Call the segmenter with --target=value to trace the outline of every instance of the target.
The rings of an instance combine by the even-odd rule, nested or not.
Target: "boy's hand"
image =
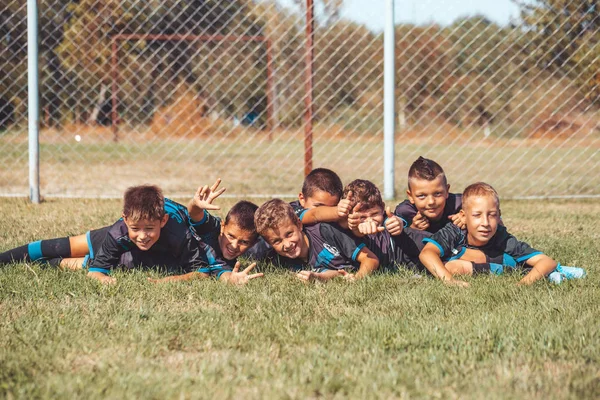
[[[353,212],[348,215],[348,228],[353,231],[358,231],[358,227],[361,222],[360,221],[360,216],[358,213],[359,209],[360,211],[361,204],[359,201],[354,207],[351,211]]]
[[[387,218],[384,225],[386,230],[393,236],[399,235],[403,232],[404,225],[403,221],[397,216],[391,212],[390,207],[386,207],[386,212]]]
[[[457,213],[449,216],[448,215],[448,219],[450,219],[454,225],[455,225],[461,229],[465,229],[466,227],[466,219],[463,213]]]
[[[256,263],[252,263],[246,268],[243,271],[239,272],[240,266],[239,260],[235,265],[228,279],[228,282],[234,284],[238,285],[242,285],[246,284],[249,280],[265,276],[263,273],[248,274],[256,267]]]
[[[358,225],[358,230],[361,234],[366,235],[373,234],[384,231],[385,227],[381,226],[375,221],[371,219],[368,219]]]
[[[308,283],[317,280],[317,276],[315,272],[303,270],[296,274],[296,278],[297,278],[305,283]]]
[[[459,280],[452,279],[448,280],[444,280],[443,282],[448,286],[464,287],[468,287],[470,286],[468,282],[463,281]]]
[[[226,188],[217,189],[222,181],[219,177],[214,184],[210,188],[207,184],[198,188],[193,198],[193,205],[199,209],[210,210],[219,210],[220,207],[211,203],[224,192],[225,192]]]
[[[100,272],[88,272],[88,276],[92,278],[97,280],[103,284],[115,284],[116,282],[116,278],[110,276],[102,273]]]
[[[356,282],[356,278],[355,274],[351,273],[348,272],[342,269],[338,271],[341,277],[345,280],[351,282]]]
[[[353,195],[352,191],[349,191],[345,198],[340,200],[340,201],[337,206],[337,210],[339,218],[341,219],[345,218],[350,214],[351,208],[351,203],[353,200]]]
[[[416,229],[421,230],[425,230],[429,228],[429,220],[419,212],[417,212],[417,213],[413,219],[410,227]]]

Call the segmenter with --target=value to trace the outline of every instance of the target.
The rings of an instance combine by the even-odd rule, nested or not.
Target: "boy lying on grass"
[[[487,273],[502,274],[506,266],[514,268],[525,264],[530,271],[520,280],[519,284],[528,285],[555,272],[563,275],[567,278],[579,278],[585,275],[584,269],[572,267],[563,267],[551,258],[512,236],[500,222],[500,203],[498,195],[493,187],[483,182],[478,182],[467,187],[462,194],[463,203],[461,213],[465,216],[466,232],[453,224],[448,224],[432,236],[423,240],[426,244],[419,256],[420,260],[430,273],[450,285],[469,286],[466,282],[454,279],[454,275],[472,275],[478,273]],[[486,256],[485,263],[476,263],[460,259],[468,248],[478,250]]]
[[[339,227],[332,224],[320,223],[308,226],[304,226],[290,205],[282,200],[274,199],[263,204],[257,211],[255,215],[255,224],[257,231],[273,249],[278,254],[272,261],[277,265],[288,268],[296,272],[296,277],[304,281],[311,281],[316,280],[325,281],[337,277],[343,277],[350,280],[358,279],[370,274],[379,267],[379,262],[374,255],[359,238],[351,237]],[[359,265],[357,273],[348,273],[345,269],[352,268],[355,263]]]
[[[85,251],[81,245],[75,250],[77,257],[73,259],[73,252],[69,246],[69,238],[52,239],[34,242],[0,254],[0,263],[9,263],[19,261],[49,260],[51,264],[70,269],[88,268],[88,276],[105,283],[112,283],[116,280],[110,276],[111,269],[118,266],[123,266],[127,268],[164,266],[181,269],[188,272],[183,275],[169,277],[152,281],[158,282],[163,281],[185,280],[215,276],[221,280],[240,284],[263,274],[248,274],[254,268],[254,264],[240,272],[235,257],[226,258],[219,247],[202,242],[194,229],[190,229],[191,221],[187,209],[180,204],[164,198],[159,187],[146,185],[129,188],[125,193],[122,218],[111,226],[91,231],[86,234]],[[249,203],[233,208],[228,215],[231,226],[236,225],[233,221],[250,221],[253,227],[253,212],[257,207]],[[197,201],[210,207],[214,197],[205,192],[203,198]],[[213,236],[218,238],[227,236],[227,221],[218,234],[212,231]],[[256,239],[257,235],[251,227],[246,236]],[[224,247],[229,243],[225,240],[218,240],[218,244]],[[207,218],[195,224],[201,227],[209,220]],[[212,230],[203,227],[206,234],[210,234]]]

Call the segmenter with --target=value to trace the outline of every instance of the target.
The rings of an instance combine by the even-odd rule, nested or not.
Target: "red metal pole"
[[[268,138],[270,142],[272,139],[272,132],[274,128],[273,117],[274,119],[273,104],[274,100],[273,91],[273,68],[272,45],[271,40],[267,39],[266,43],[267,49],[267,85],[266,89],[267,115],[267,127],[269,134]]]
[[[307,0],[306,5],[306,29],[305,82],[305,118],[304,122],[305,138],[305,164],[304,168],[305,176],[309,174],[312,169],[312,159],[313,151],[312,147],[313,135],[313,67],[314,45],[314,4],[313,0]]]
[[[111,90],[112,106],[112,113],[111,118],[112,122],[113,140],[114,142],[118,142],[118,128],[117,97],[118,84],[117,83],[118,76],[117,65],[117,37],[112,37],[112,49],[111,66],[112,86]]]

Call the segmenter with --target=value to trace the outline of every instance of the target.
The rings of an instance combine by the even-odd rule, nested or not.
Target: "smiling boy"
[[[434,233],[450,222],[455,224],[462,228],[464,223],[459,212],[462,205],[462,195],[449,192],[450,188],[445,173],[439,164],[432,160],[420,157],[409,167],[408,180],[407,199],[398,205],[394,211],[397,216],[404,220],[405,226]]]
[[[446,283],[467,286],[466,282],[454,280],[453,275],[472,275],[476,273],[489,272],[500,274],[504,271],[505,266],[516,267],[524,264],[531,269],[518,283],[527,285],[545,277],[560,267],[558,263],[540,251],[534,249],[528,244],[518,240],[508,232],[504,226],[500,224],[500,203],[498,195],[494,188],[488,184],[482,182],[478,182],[467,187],[463,193],[463,208],[461,212],[464,216],[466,227],[466,232],[451,223],[447,225],[432,236],[423,240],[426,244],[419,257],[424,266],[434,275]],[[486,263],[476,263],[465,261],[460,259],[467,249],[475,249],[481,251],[486,257]]]
[[[258,232],[279,256],[273,261],[277,264],[295,271],[297,278],[305,281],[318,280],[324,281],[341,276],[347,279],[357,279],[368,275],[378,268],[379,262],[372,252],[362,243],[360,239],[351,237],[340,228],[331,224],[321,223],[308,226],[304,226],[290,205],[282,200],[274,199],[263,204],[257,211],[255,215],[255,224]],[[353,268],[354,264],[359,264],[356,274],[345,272],[346,268]],[[304,266],[309,266],[308,271]]]

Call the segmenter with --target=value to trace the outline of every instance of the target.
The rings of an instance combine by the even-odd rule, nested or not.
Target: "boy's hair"
[[[164,197],[160,188],[154,185],[141,185],[128,188],[125,192],[123,206],[123,216],[133,221],[148,220],[159,220],[163,218],[165,214],[164,207]]]
[[[258,208],[255,214],[254,220],[257,232],[262,235],[268,231],[277,228],[287,221],[288,221],[297,225],[300,221],[290,204],[280,199],[273,199],[266,202]]]
[[[316,191],[323,191],[339,198],[341,198],[343,187],[341,180],[335,172],[329,169],[323,168],[315,168],[305,178],[302,188],[302,193],[305,198],[312,197]]]
[[[254,221],[255,212],[258,208],[257,204],[247,201],[243,200],[238,202],[230,209],[225,218],[225,225],[229,225],[230,221],[236,225],[242,230],[253,233],[256,233],[256,227]]]
[[[417,160],[413,162],[409,169],[408,176],[408,187],[411,191],[410,184],[411,179],[419,179],[424,180],[431,181],[435,179],[441,175],[443,177],[444,185],[448,184],[446,178],[444,171],[440,165],[434,161],[420,156]]]
[[[486,183],[482,182],[476,182],[466,187],[463,193],[462,198],[462,202],[463,206],[468,203],[469,199],[473,197],[493,197],[497,204],[498,208],[500,207],[500,202],[498,194],[496,190],[490,185]]]
[[[380,191],[371,181],[359,179],[356,179],[348,184],[344,189],[343,196],[345,198],[351,190],[353,194],[353,200],[350,206],[353,208],[359,201],[361,204],[361,209],[366,209],[378,206],[384,209],[385,207]]]

